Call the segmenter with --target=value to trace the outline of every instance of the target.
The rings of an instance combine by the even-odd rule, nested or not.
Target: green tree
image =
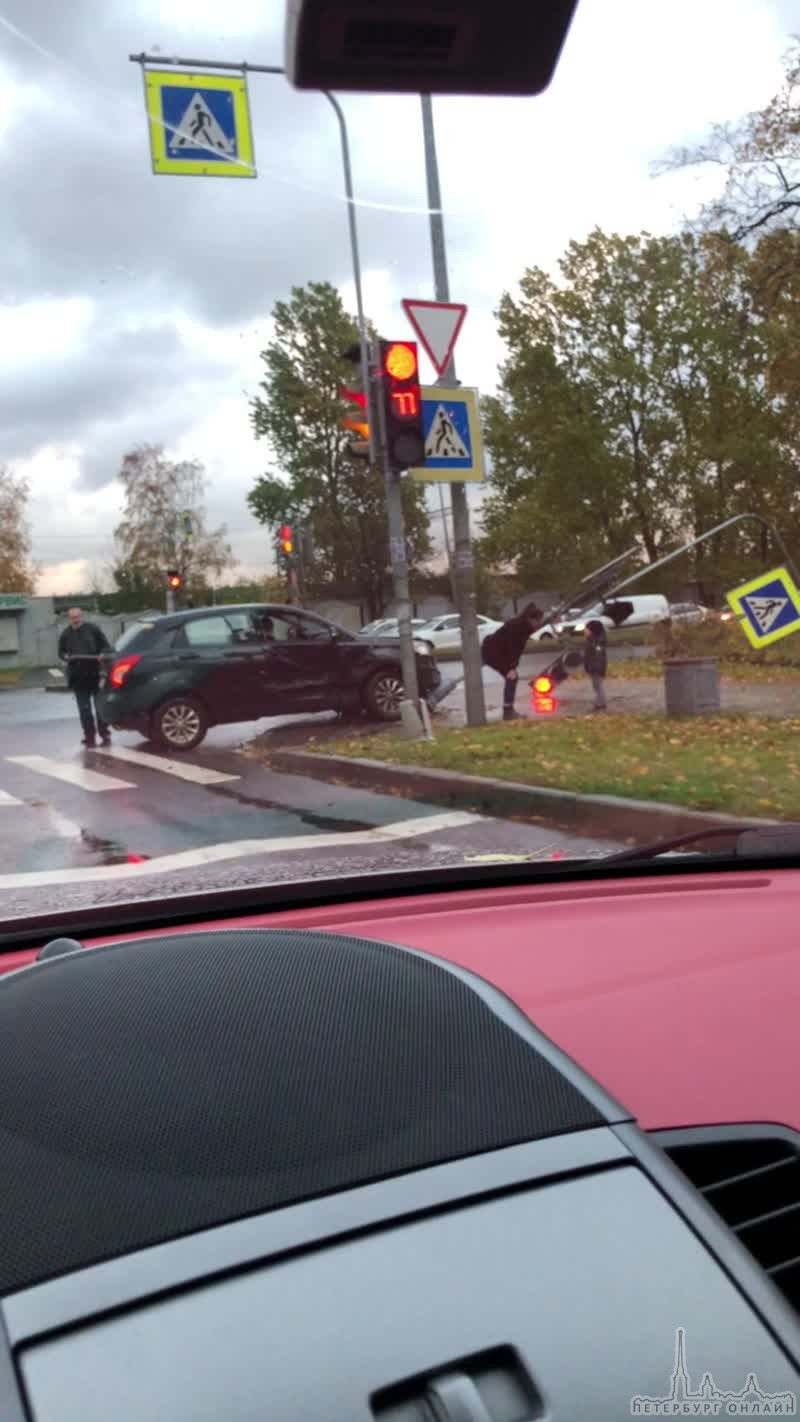
[[[535,268],[523,275],[519,297],[503,296],[497,316],[508,351],[497,397],[485,402],[486,438],[492,458],[491,494],[484,509],[485,554],[516,559],[526,581],[565,587],[636,542],[646,562],[736,513],[751,510],[773,517],[785,532],[794,519],[796,475],[795,405],[769,385],[778,334],[786,350],[797,335],[796,311],[761,311],[754,273],[755,255],[714,235],[610,236],[595,230],[584,243],[571,243],[562,259],[559,283]],[[718,582],[737,576],[745,559],[763,550],[759,536],[745,527],[697,551],[683,575]]]
[[[715,124],[705,140],[697,146],[675,148],[655,166],[657,173],[692,167],[709,166],[724,170],[725,180],[721,193],[702,207],[693,225],[696,230],[717,232],[733,243],[749,243],[766,235],[800,232],[800,38],[795,36],[784,57],[782,81],[778,91],[764,107],[736,121]],[[779,242],[762,247],[761,296],[774,297],[787,282],[798,280],[797,245]]]
[[[0,528],[2,532],[0,539],[0,592],[33,594],[36,572],[31,560],[31,542],[27,514],[29,486],[26,480],[0,464]]]
[[[141,445],[124,456],[119,476],[126,497],[123,516],[115,531],[116,559],[111,571],[117,588],[129,599],[144,598],[144,606],[162,601],[166,569],[174,567],[182,571],[187,592],[196,602],[205,596],[209,579],[235,565],[224,525],[212,531],[206,528],[205,497],[207,478],[199,460],[169,461],[161,446]]]
[[[281,522],[296,520],[311,530],[315,552],[312,564],[305,569],[307,591],[312,597],[334,589],[355,593],[368,605],[371,617],[381,614],[387,597],[388,537],[382,473],[362,460],[352,458],[347,447],[354,436],[340,426],[347,409],[338,391],[353,381],[353,367],[340,356],[357,338],[357,328],[331,283],[313,283],[293,289],[289,301],[278,302],[273,311],[274,339],[263,353],[264,375],[250,413],[256,437],[267,439],[280,474],[262,474],[247,497],[249,506],[257,520],[276,531]],[[430,544],[423,486],[404,479],[402,486],[409,564],[413,571],[429,554]]]

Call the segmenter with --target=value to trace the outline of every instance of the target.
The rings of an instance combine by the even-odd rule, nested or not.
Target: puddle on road
[[[7,866],[8,872],[28,872],[45,870],[81,868],[146,862],[152,856],[136,854],[121,843],[80,828],[77,833],[67,836],[48,837],[22,847],[16,858],[17,863]]]
[[[307,810],[257,795],[249,795],[228,785],[212,785],[205,787],[212,793],[217,794],[226,799],[232,799],[243,805],[259,809],[278,811],[294,817],[302,824],[313,828],[331,832],[361,831],[375,828],[374,821],[367,821]],[[287,845],[290,845],[291,837],[287,835]]]

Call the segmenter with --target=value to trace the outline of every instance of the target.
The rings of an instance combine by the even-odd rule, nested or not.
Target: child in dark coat
[[[592,619],[586,625],[585,631],[586,643],[584,654],[584,668],[592,683],[595,697],[594,712],[607,711],[607,706],[605,696],[604,681],[607,671],[607,640],[605,626],[599,619]]]

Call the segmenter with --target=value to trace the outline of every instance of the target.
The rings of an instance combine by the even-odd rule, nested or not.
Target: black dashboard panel
[[[407,1422],[522,1422],[535,1417],[610,1419],[654,1411],[647,1399],[670,1399],[677,1338],[697,1387],[704,1374],[735,1395],[754,1373],[763,1392],[785,1396],[800,1380],[800,1326],[785,1297],[662,1149],[642,1135],[629,1114],[487,982],[424,953],[343,936],[284,929],[189,934],[124,943],[36,963],[0,983],[0,1422],[148,1422],[152,1419]]]
[[[630,1415],[633,1398],[670,1398],[678,1329],[683,1331],[685,1356],[694,1389],[707,1371],[718,1388],[739,1392],[751,1371],[764,1392],[783,1394],[797,1388],[797,1373],[709,1253],[633,1163],[495,1198],[264,1263],[246,1271],[20,1349],[20,1370],[34,1422],[160,1422],[165,1417],[203,1422],[263,1422],[263,1418],[390,1422],[391,1413],[380,1406],[387,1390],[419,1387],[489,1353],[518,1360],[518,1368],[551,1417],[617,1419]]]

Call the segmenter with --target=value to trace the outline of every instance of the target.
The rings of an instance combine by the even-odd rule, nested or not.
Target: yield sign
[[[439,376],[443,374],[450,362],[453,350],[467,311],[466,305],[459,303],[448,303],[409,299],[403,299],[402,304],[405,312]]]

